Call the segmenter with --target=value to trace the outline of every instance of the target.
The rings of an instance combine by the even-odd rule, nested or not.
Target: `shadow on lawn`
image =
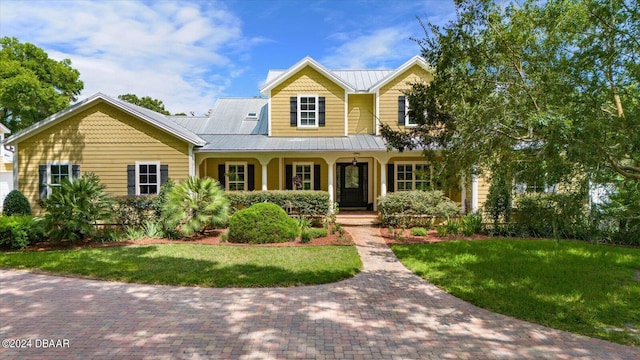
[[[634,280],[635,271],[640,268],[640,252],[633,254],[627,249],[573,242],[492,240],[479,243],[462,241],[445,245],[438,244],[393,246],[395,254],[419,275],[456,296],[487,309],[556,328],[627,344],[640,345],[640,282]]]

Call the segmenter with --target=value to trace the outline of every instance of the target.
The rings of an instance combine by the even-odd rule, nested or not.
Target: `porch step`
[[[336,218],[336,222],[346,226],[367,226],[378,225],[379,221],[377,212],[369,211],[341,211]]]

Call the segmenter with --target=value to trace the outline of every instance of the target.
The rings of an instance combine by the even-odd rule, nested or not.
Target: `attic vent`
[[[255,112],[250,112],[246,115],[245,119],[250,120],[257,120],[258,118],[258,114]]]

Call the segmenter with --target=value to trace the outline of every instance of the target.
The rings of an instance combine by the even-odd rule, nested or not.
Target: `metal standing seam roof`
[[[346,137],[270,137],[267,135],[216,135],[204,134],[200,136],[207,141],[206,145],[197,149],[198,152],[260,152],[283,151],[306,151],[310,152],[335,151],[387,151],[386,145],[383,139],[379,136],[368,134],[350,135]]]
[[[351,85],[358,92],[367,92],[375,84],[376,84],[394,72],[393,70],[380,69],[382,70],[331,70],[332,73],[346,83]],[[265,84],[269,83],[289,70],[269,70]]]

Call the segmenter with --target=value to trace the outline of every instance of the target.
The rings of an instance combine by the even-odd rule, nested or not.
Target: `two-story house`
[[[99,93],[92,96],[8,138],[5,142],[15,147],[14,166],[16,173],[14,186],[19,189],[35,204],[65,177],[91,172],[97,174],[112,195],[141,195],[157,193],[162,183],[168,178],[179,181],[189,176],[211,177],[220,181],[227,191],[248,191],[298,189],[325,190],[342,209],[375,209],[375,199],[388,192],[430,188],[432,168],[419,151],[398,152],[388,149],[378,130],[381,122],[404,128],[417,126],[407,114],[408,105],[404,94],[414,82],[430,82],[433,70],[421,57],[414,57],[395,70],[329,70],[308,56],[286,70],[271,70],[261,90],[263,98],[220,98],[207,117],[166,116]],[[448,196],[476,209],[486,198],[486,184],[476,178],[461,179],[460,188],[448,190]]]

